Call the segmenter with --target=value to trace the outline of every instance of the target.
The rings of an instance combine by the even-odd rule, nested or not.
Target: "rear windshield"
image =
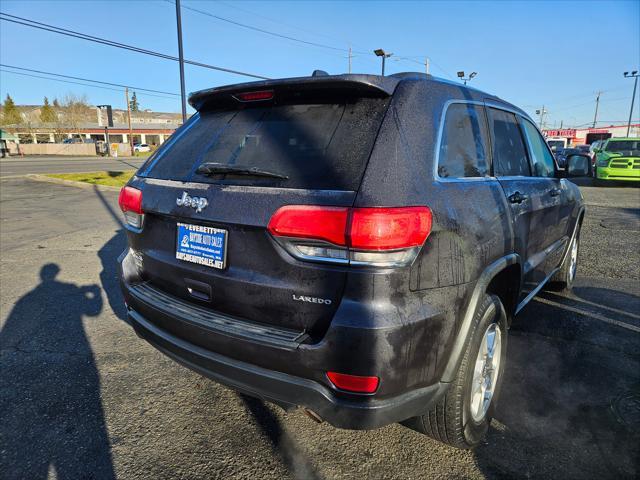
[[[196,115],[162,147],[141,171],[141,175],[152,178],[227,184],[316,189],[357,190],[389,99],[362,98],[349,103],[275,105],[258,108],[248,108],[232,111],[202,112]],[[289,177],[284,179],[216,173],[207,175],[195,172],[202,163],[212,163],[257,169]]]

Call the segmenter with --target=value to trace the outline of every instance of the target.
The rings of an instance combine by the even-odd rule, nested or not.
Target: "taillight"
[[[331,372],[327,372],[327,376],[333,386],[339,389],[356,393],[365,393],[369,394],[373,393],[377,390],[379,383],[379,378],[375,376],[359,376],[339,373],[329,371]]]
[[[389,250],[419,246],[423,244],[431,229],[431,211],[426,207],[405,207],[403,208],[354,208],[352,215],[349,232],[349,246],[354,249],[375,250]]]
[[[284,206],[277,210],[270,220],[268,229],[274,236],[281,236],[323,240],[338,245],[345,245],[345,236],[349,209],[345,207],[296,206]]]
[[[143,228],[142,227],[144,216],[142,209],[142,191],[133,187],[126,186],[121,189],[118,200],[119,205],[124,214],[125,219],[128,225],[137,229]]]
[[[410,264],[415,258],[419,250],[431,231],[432,216],[429,207],[359,208],[307,206],[283,206],[272,216],[267,229],[284,248],[297,259],[357,265],[380,266],[400,266]]]

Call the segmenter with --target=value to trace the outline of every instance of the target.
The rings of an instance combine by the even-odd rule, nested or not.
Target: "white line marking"
[[[609,311],[627,316],[640,320],[640,315],[618,309],[579,298],[566,297],[556,292],[546,291],[545,294],[551,294],[558,297],[563,298],[574,301],[587,304],[599,308],[609,310]]]
[[[640,334],[640,327],[616,320],[603,316],[599,314],[590,312],[549,300],[538,297],[533,297],[536,301],[553,306],[559,307],[563,309],[589,317],[602,321],[609,324],[614,325]]]

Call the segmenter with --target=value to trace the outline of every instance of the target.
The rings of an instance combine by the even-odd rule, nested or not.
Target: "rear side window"
[[[534,125],[526,119],[522,118],[522,123],[529,147],[532,175],[538,177],[555,177],[554,159],[546,144],[546,142]],[[564,149],[563,154],[570,155],[573,151],[578,152],[578,149]]]
[[[440,147],[438,166],[438,175],[443,178],[470,177],[482,177],[489,176],[487,140],[488,136],[482,107],[471,104],[456,104],[449,105],[446,113]]]
[[[530,176],[529,164],[521,132],[516,118],[514,114],[501,110],[489,108],[489,121],[492,138],[494,174],[497,176]]]
[[[201,112],[196,120],[173,144],[156,156],[156,161],[147,172],[147,177],[188,181],[290,188],[357,190],[359,185],[388,103],[388,99],[362,98],[351,102],[337,103],[276,105],[220,112]],[[239,167],[247,167],[276,173],[290,178],[282,179],[226,174],[204,175],[195,171],[203,163],[215,163]]]

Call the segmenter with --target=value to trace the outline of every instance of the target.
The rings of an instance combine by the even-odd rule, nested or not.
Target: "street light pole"
[[[624,78],[635,78],[634,83],[634,87],[632,97],[628,123],[626,136],[629,137],[633,111],[635,98],[636,94],[638,79],[638,75],[639,77],[638,71],[632,71],[631,73],[627,72],[624,72]]]
[[[180,0],[175,0],[176,7],[176,11],[177,29],[178,39],[179,61],[181,92],[182,118],[183,123],[187,122],[186,121],[186,98],[185,89],[184,66],[183,46],[182,41],[181,13]]]
[[[375,50],[374,51],[375,55],[382,58],[382,71],[381,75],[384,76],[385,74],[385,59],[393,55],[392,53],[387,53],[382,49],[377,49]]]
[[[456,73],[459,79],[463,81],[465,86],[466,86],[468,81],[472,80],[476,75],[477,77],[477,72],[471,72],[468,77],[465,77],[465,75],[464,71],[460,71]]]

